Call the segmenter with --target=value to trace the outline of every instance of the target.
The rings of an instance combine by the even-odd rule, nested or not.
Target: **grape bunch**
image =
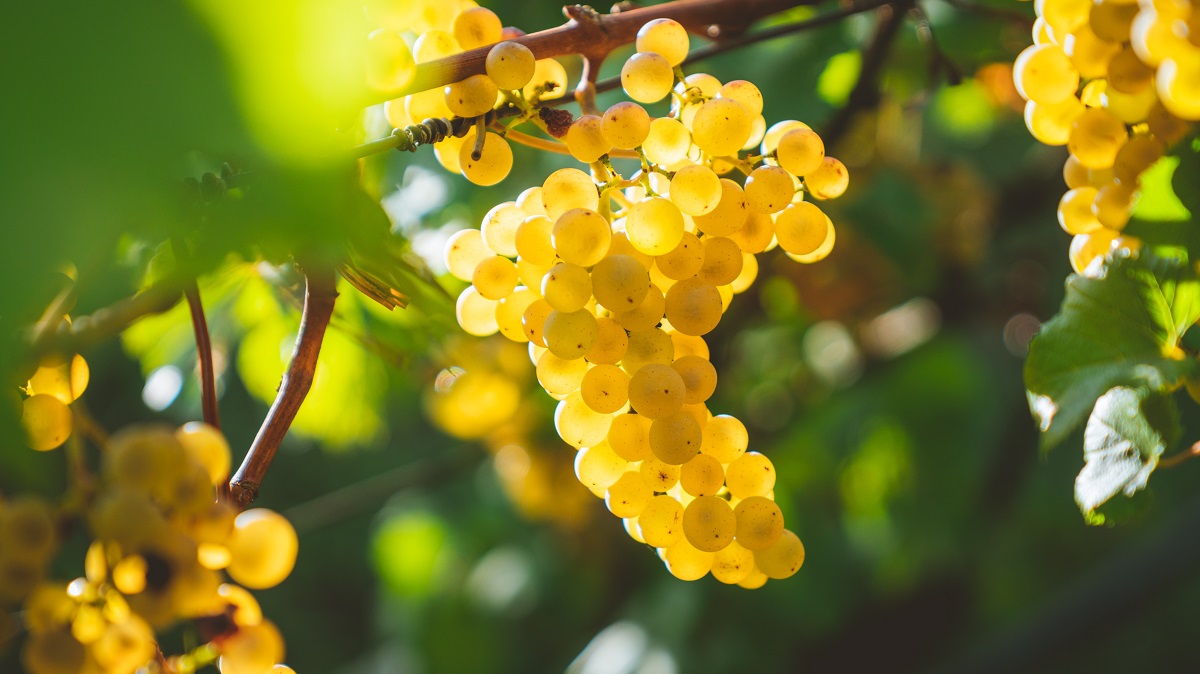
[[[215,661],[223,674],[261,674],[285,672],[283,639],[272,623],[265,619],[250,590],[274,587],[291,573],[298,547],[295,531],[283,516],[262,508],[238,513],[231,504],[215,498],[215,487],[229,479],[230,448],[218,430],[200,422],[173,429],[154,426],[127,428],[104,442],[100,474],[76,481],[75,490],[57,507],[39,498],[22,496],[0,501],[0,605],[23,604],[25,638],[22,661],[30,674],[131,674],[157,658],[172,672],[190,672]],[[63,536],[77,524],[85,524],[93,537],[84,559],[84,575],[66,583],[47,578],[47,568]],[[154,633],[186,619],[193,621],[203,644],[188,653],[167,657],[160,652]]]
[[[51,355],[44,358],[26,384],[21,390],[25,397],[22,401],[22,423],[26,436],[26,443],[30,448],[40,451],[48,451],[62,446],[72,434],[74,423],[70,405],[82,395],[89,383],[90,371],[85,359],[77,353],[68,358],[57,355]]]
[[[1018,90],[1027,101],[1024,120],[1032,135],[1043,144],[1068,147],[1070,155],[1062,171],[1068,189],[1058,205],[1058,219],[1062,228],[1073,237],[1069,254],[1072,267],[1080,273],[1115,247],[1137,245],[1122,234],[1137,200],[1140,176],[1191,131],[1192,123],[1200,119],[1200,8],[1194,0],[1037,0],[1032,44],[1014,62],[1013,77]]]
[[[444,259],[451,274],[471,284],[457,298],[457,318],[465,332],[481,337],[497,333],[526,344],[540,384],[558,403],[554,423],[561,438],[576,449],[575,476],[622,520],[630,537],[656,548],[672,575],[692,581],[711,573],[722,582],[752,588],[793,575],[804,561],[804,548],[773,500],[775,470],[767,456],[749,450],[746,426],[730,415],[712,415],[706,405],[718,381],[704,337],[716,327],[734,295],[750,287],[759,272],[755,255],[778,246],[793,260],[810,264],[826,257],[835,243],[833,222],[813,201],[838,198],[849,185],[845,165],[826,155],[823,140],[807,125],[794,119],[766,127],[761,91],[747,80],[723,82],[708,74],[682,75],[679,66],[690,49],[687,31],[675,21],[659,18],[640,28],[636,53],[625,62],[620,77],[628,100],[548,129],[587,170],[563,168],[486,213],[480,228],[460,231],[447,240]],[[512,152],[499,132],[475,143],[472,131],[461,141],[458,170],[472,182],[489,186],[505,178],[512,164]],[[508,73],[492,59],[507,43],[499,43],[488,55],[488,75],[498,81]],[[667,115],[653,119],[643,106],[671,97]],[[627,178],[613,164],[628,157],[638,162]]]

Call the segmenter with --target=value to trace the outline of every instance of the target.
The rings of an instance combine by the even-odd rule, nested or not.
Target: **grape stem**
[[[505,138],[509,141],[544,151],[567,155],[569,151],[563,143],[533,136],[510,128],[505,131]],[[629,150],[621,150],[613,148],[608,154],[611,158],[638,159],[638,154]]]
[[[197,281],[194,277],[184,283],[183,292],[188,305],[196,346],[201,384],[202,412],[205,422],[215,428],[220,429],[211,339]],[[171,239],[171,245],[176,259],[181,259],[188,254],[185,242],[179,236]]]
[[[857,80],[845,104],[830,120],[821,134],[827,149],[836,146],[837,142],[849,131],[851,125],[860,113],[876,108],[880,99],[880,83],[888,55],[903,23],[907,12],[915,4],[915,0],[900,0],[891,4],[881,4],[877,11],[878,18],[873,35],[863,54],[861,69]]]
[[[140,318],[168,311],[178,303],[182,296],[181,290],[183,283],[179,278],[172,277],[154,284],[138,293],[88,315],[76,318],[70,324],[60,323],[55,330],[43,330],[36,333],[32,340],[32,356],[39,357],[51,352],[66,353],[76,353],[92,345],[99,343],[120,332]]]
[[[291,363],[282,377],[277,396],[241,465],[228,484],[233,502],[240,510],[248,507],[256,498],[263,479],[280,445],[311,387],[324,334],[331,320],[336,298],[336,273],[332,267],[320,264],[305,266],[306,290],[300,327]]]
[[[1198,441],[1188,448],[1162,459],[1158,463],[1158,468],[1172,468],[1200,455],[1200,441]]]

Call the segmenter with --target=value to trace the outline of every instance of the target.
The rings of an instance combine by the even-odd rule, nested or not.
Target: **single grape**
[[[775,481],[775,470],[773,465],[767,457],[757,452],[746,452],[728,464],[726,468],[726,484],[733,496],[739,499],[743,499],[753,496],[764,496],[770,493],[774,487]]]
[[[697,355],[683,355],[671,362],[671,366],[681,377],[685,386],[684,404],[697,404],[706,401],[715,391],[717,380],[717,373],[715,368],[708,359]]]
[[[577,358],[563,358],[548,350],[538,358],[535,370],[538,383],[551,395],[561,397],[580,389],[582,381],[588,370],[587,363]]]
[[[804,176],[804,184],[809,193],[815,198],[821,200],[833,199],[842,195],[848,187],[849,181],[849,174],[842,162],[832,157],[826,156],[818,168]]]
[[[704,261],[701,268],[696,276],[697,280],[716,286],[724,286],[733,282],[741,272],[743,261],[742,251],[732,239],[725,237],[706,237],[702,242],[704,250]]]
[[[650,429],[649,438],[650,447],[655,456],[664,463],[672,465],[683,465],[689,462],[698,454],[702,441],[702,430],[694,416],[682,410],[682,405],[680,410],[670,415],[654,419]]]
[[[499,42],[501,38],[503,27],[499,17],[492,11],[483,7],[473,7],[457,14],[453,21],[452,30],[454,37],[463,50],[468,50]]]
[[[650,456],[651,452],[648,435],[652,420],[639,414],[626,413],[616,416],[611,423],[607,438],[608,444],[617,455],[628,461],[640,461]],[[625,388],[627,400],[628,381],[626,381]]]
[[[686,492],[694,496],[708,496],[716,494],[724,484],[724,469],[719,461],[706,454],[699,454],[694,456],[681,466],[680,485]]]
[[[666,58],[656,53],[636,53],[629,58],[622,67],[620,76],[623,89],[630,98],[640,103],[655,103],[668,95],[674,82],[674,73],[672,67]]]
[[[263,589],[276,586],[291,573],[297,555],[298,539],[290,523],[282,515],[266,509],[258,508],[245,511],[236,517],[234,530],[228,545],[232,557],[227,572],[233,580],[246,587],[254,589]]]
[[[481,261],[476,267],[472,275],[472,283],[482,297],[492,300],[502,300],[512,293],[518,282],[518,274],[515,264],[506,257],[498,256],[492,256]]]
[[[639,532],[646,543],[652,546],[661,548],[671,546],[682,538],[683,534],[682,526],[683,508],[679,501],[668,495],[656,495],[644,507],[638,517]]]
[[[474,129],[468,133],[460,150],[459,161],[464,176],[474,184],[485,186],[497,184],[505,178],[512,168],[513,158],[511,149],[506,141],[498,135],[493,133],[486,134],[479,159],[473,158],[476,133]]]
[[[750,550],[762,550],[774,544],[782,534],[784,529],[784,520],[782,512],[775,502],[763,496],[750,496],[740,501],[733,511],[737,520],[736,539],[739,544]]]
[[[459,295],[456,305],[456,316],[460,327],[469,334],[481,337],[493,334],[499,330],[496,318],[497,302],[482,296],[474,286],[469,286]]]
[[[573,157],[582,163],[592,163],[604,156],[612,149],[612,145],[604,135],[602,118],[597,115],[586,114],[581,116],[572,123],[568,129],[564,140],[568,150]]]
[[[610,512],[619,517],[637,517],[644,509],[654,496],[653,491],[637,471],[626,471],[608,488],[605,499]]]
[[[561,261],[546,273],[541,283],[541,293],[548,304],[557,311],[572,312],[583,309],[591,297],[591,277],[587,270],[581,266]]]
[[[596,263],[591,273],[592,291],[597,301],[604,307],[614,311],[630,310],[639,306],[650,290],[650,279],[647,270],[638,260],[631,256],[618,254],[608,256]]]
[[[488,113],[496,103],[498,92],[497,85],[486,75],[481,74],[471,76],[461,81],[448,85],[444,89],[444,94],[447,106],[454,115],[461,117],[474,117]]]
[[[72,433],[73,421],[71,409],[56,396],[45,394],[31,396],[23,401],[21,422],[25,432],[27,445],[31,448],[40,451],[52,450],[62,445]]]
[[[620,368],[615,365],[598,365],[586,371],[580,386],[581,396],[588,407],[597,412],[605,414],[612,414],[621,410],[628,402],[628,396],[629,376]],[[613,431],[610,427],[610,436]]]
[[[638,52],[654,53],[663,57],[671,67],[680,65],[687,55],[689,48],[689,39],[686,29],[680,24],[674,20],[666,18],[660,18],[649,21],[639,29],[636,39],[636,48]]]
[[[593,313],[585,309],[571,312],[554,311],[546,318],[543,329],[546,345],[550,352],[564,359],[582,359],[583,355],[590,349],[598,333],[597,321]]]
[[[697,277],[681,281],[672,286],[666,293],[664,315],[674,328],[684,334],[698,336],[706,334],[716,327],[720,319],[722,311],[722,303],[720,293],[714,285],[705,282]]]
[[[723,464],[730,464],[745,453],[749,442],[747,430],[742,422],[736,418],[728,415],[718,415],[711,419],[705,429],[704,438],[701,448],[701,452],[714,457]]]
[[[594,364],[615,364],[621,361],[627,351],[629,340],[624,328],[613,318],[605,316],[597,318],[597,335],[592,347],[585,355],[587,361]]]
[[[576,208],[563,213],[554,224],[551,235],[551,242],[559,258],[568,263],[586,267],[595,265],[602,260],[609,250],[612,235],[609,223],[604,217],[592,210],[584,208]]]
[[[726,548],[733,540],[736,528],[736,518],[728,502],[715,496],[699,496],[685,507],[683,518],[683,529],[686,540],[698,550],[713,553]]]
[[[599,205],[599,195],[591,176],[577,169],[565,168],[553,172],[544,182],[542,188],[542,201],[547,216],[555,221],[565,212],[575,208],[583,208],[595,211]]]
[[[722,189],[719,177],[707,166],[691,164],[678,170],[671,181],[670,200],[684,213],[694,216],[706,214],[714,210],[718,205],[722,196]]]
[[[634,410],[652,419],[663,419],[677,413],[683,405],[685,390],[682,378],[669,365],[651,364],[643,367],[632,375],[629,386],[629,399]]]
[[[650,132],[651,124],[650,116],[643,107],[634,102],[624,101],[615,104],[606,110],[602,119],[602,132],[607,142],[613,147],[621,149],[632,149],[642,144],[647,138]]]
[[[768,547],[754,552],[755,564],[767,577],[778,580],[786,579],[794,574],[803,564],[805,557],[805,551],[802,543],[795,533],[785,529],[777,540]]]
[[[535,58],[529,48],[519,43],[508,41],[497,43],[489,52],[485,64],[487,75],[494,81],[498,88],[505,90],[516,90],[521,89],[531,82],[535,72]]]
[[[694,217],[696,228],[703,233],[713,236],[731,236],[743,227],[747,219],[748,209],[742,187],[732,180],[722,178],[721,181],[722,195],[717,207],[712,211],[706,214]]]

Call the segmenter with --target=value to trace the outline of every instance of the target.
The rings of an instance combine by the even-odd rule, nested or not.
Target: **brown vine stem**
[[[1200,441],[1198,441],[1186,449],[1162,459],[1158,462],[1158,468],[1172,468],[1200,455]]]
[[[260,486],[277,450],[311,387],[324,334],[330,322],[337,294],[335,270],[328,266],[313,266],[305,269],[306,289],[300,328],[291,363],[282,377],[277,396],[241,465],[230,481],[229,486],[234,505],[243,510],[256,499]]]
[[[597,67],[614,49],[633,42],[639,29],[648,21],[658,18],[672,18],[693,33],[714,36],[736,35],[759,19],[796,6],[817,4],[818,0],[678,0],[672,2],[610,14],[596,14],[589,20],[573,18],[561,26],[517,37],[512,40],[529,48],[538,59],[579,54]],[[485,71],[485,60],[491,46],[484,46],[444,58],[417,65],[413,80],[407,87],[374,95],[365,105],[377,104],[407,95],[445,86]],[[585,10],[578,5],[566,9],[568,16],[582,16]]]
[[[202,411],[205,422],[215,428],[220,428],[219,420],[211,339],[197,281],[194,277],[185,283],[183,293],[188,304],[196,346],[201,382]],[[181,238],[174,238],[171,243],[177,259],[187,255],[186,245]]]
[[[880,98],[880,81],[888,59],[888,55],[903,23],[908,9],[914,5],[914,0],[900,0],[892,4],[882,6],[877,10],[878,18],[874,33],[863,55],[859,76],[845,104],[832,118],[821,134],[827,149],[833,147],[845,134],[858,114],[876,107]]]

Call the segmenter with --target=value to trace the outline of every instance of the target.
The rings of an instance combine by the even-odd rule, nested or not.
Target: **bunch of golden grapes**
[[[1191,130],[1191,123],[1200,120],[1200,6],[1193,0],[1036,0],[1037,19],[1033,29],[1033,43],[1015,59],[1013,75],[1018,90],[1027,101],[1024,119],[1032,135],[1042,143],[1054,146],[1066,145],[1070,154],[1063,171],[1068,190],[1059,203],[1058,220],[1063,229],[1074,237],[1070,250],[1071,265],[1080,273],[1115,247],[1124,245],[1121,234],[1130,217],[1138,195],[1140,176]]]
[[[218,430],[200,422],[173,429],[155,426],[131,427],[111,437],[104,445],[100,472],[93,483],[80,484],[60,507],[26,495],[0,502],[0,604],[23,606],[25,639],[22,662],[30,674],[131,674],[160,656],[174,672],[190,672],[215,661],[223,674],[267,674],[293,671],[280,663],[284,656],[283,639],[247,589],[273,588],[290,574],[297,554],[297,535],[285,518],[270,510],[256,509],[238,513],[232,505],[216,499],[216,488],[228,479],[230,460],[228,444]],[[47,578],[46,569],[56,550],[60,536],[78,518],[85,522],[93,538],[84,560],[84,576],[66,583]],[[188,653],[168,657],[160,653],[154,632],[183,620],[194,620],[204,628],[205,644]]]
[[[629,100],[573,120],[561,135],[567,152],[590,169],[563,168],[486,214],[480,229],[461,230],[448,240],[444,258],[450,274],[471,283],[457,299],[457,317],[465,332],[479,337],[497,333],[527,346],[541,387],[559,401],[554,420],[560,437],[576,449],[576,477],[624,521],[631,538],[655,547],[673,575],[691,581],[711,573],[720,581],[752,588],[793,575],[804,561],[804,548],[773,500],[775,471],[768,457],[748,450],[747,428],[733,416],[712,416],[705,403],[715,390],[717,377],[703,336],[715,328],[734,295],[748,289],[758,274],[756,254],[780,246],[791,259],[811,264],[826,257],[835,243],[832,220],[812,201],[838,198],[848,186],[848,171],[839,160],[827,156],[820,136],[802,122],[791,120],[766,127],[761,91],[744,79],[723,83],[707,73],[681,77],[678,67],[690,49],[687,31],[674,20],[657,19],[640,28],[636,52],[623,64],[621,82]],[[471,132],[462,142],[459,169],[470,181],[490,186],[504,179],[512,165],[512,153],[498,133],[476,144]],[[654,103],[671,96],[669,114],[653,119],[640,103]],[[613,167],[613,159],[635,159],[638,165],[627,179]],[[488,55],[490,77],[502,76],[491,67],[500,44]]]

